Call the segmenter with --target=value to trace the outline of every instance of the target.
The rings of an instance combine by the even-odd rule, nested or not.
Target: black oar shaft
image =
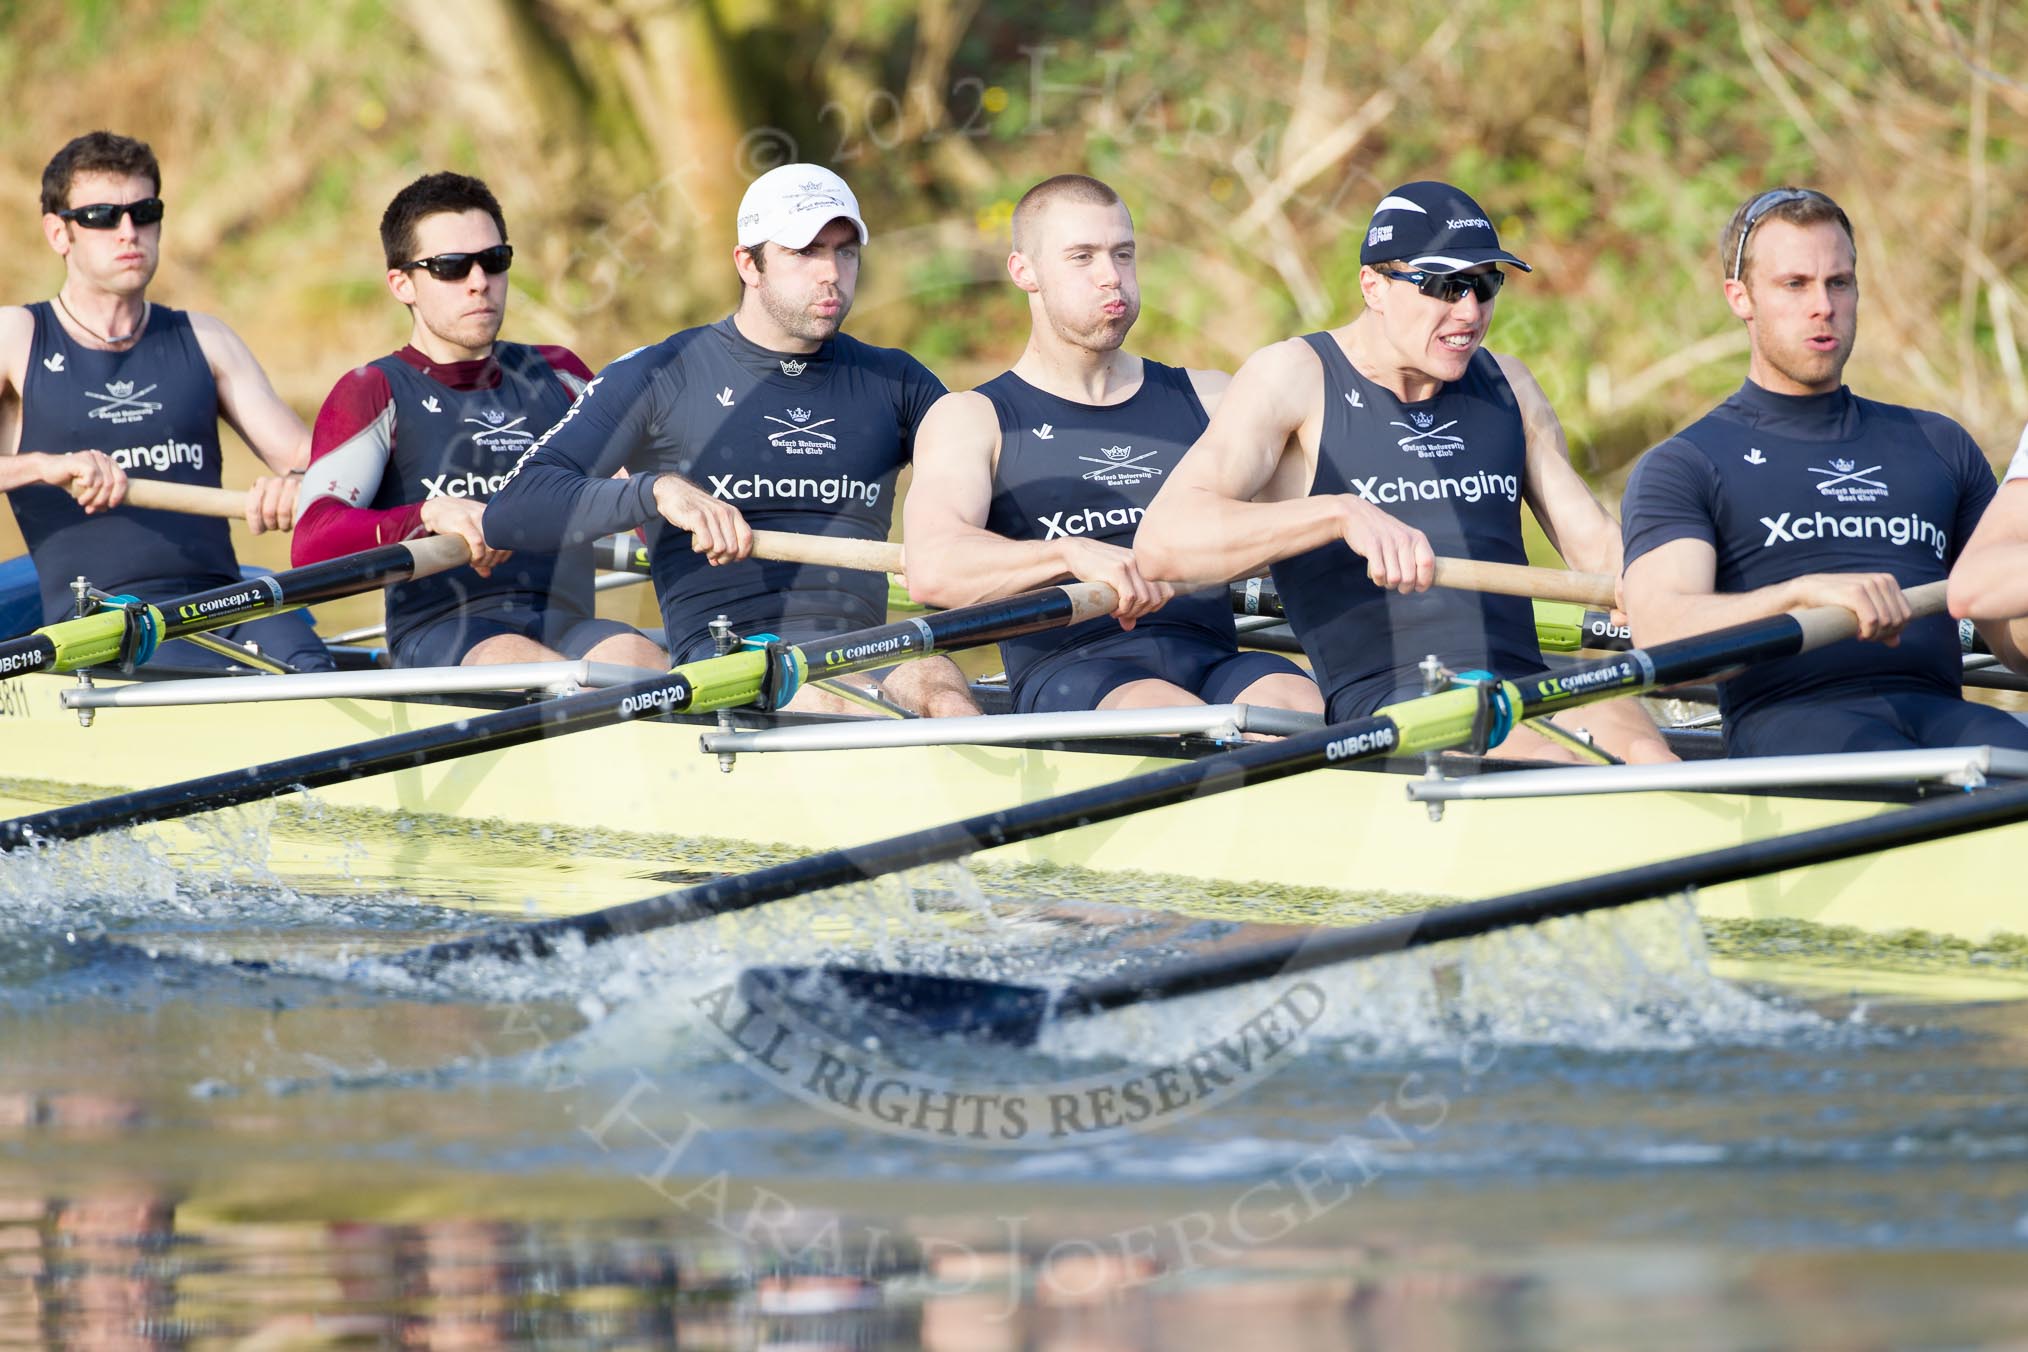
[[[1345,930],[1325,931],[1171,963],[1141,974],[1107,978],[1067,988],[1056,1005],[1062,1013],[1092,1013],[1150,1000],[1174,998],[1307,971],[1359,958],[1373,957],[1672,895],[1692,888],[1712,887],[1812,865],[1833,862],[2028,820],[2028,782],[1894,809],[1878,816],[1472,902],[1391,918]]]
[[[397,543],[263,577],[256,577],[161,603],[165,624],[163,638],[174,638],[228,624],[249,616],[312,604],[439,571],[439,561],[453,554],[460,560],[468,556],[464,542],[456,537],[430,537],[429,542]]]
[[[168,820],[523,744],[531,741],[630,720],[750,704],[760,690],[768,659],[754,651],[685,665],[671,673],[612,688],[475,716],[430,728],[52,810],[0,822],[0,852],[33,843],[76,839],[151,821]],[[1114,604],[1110,589],[1077,583],[853,632],[795,650],[812,676],[845,674],[963,645],[995,641],[1104,613]]]
[[[545,954],[566,938],[592,943],[746,910],[766,903],[963,856],[1303,772],[1331,760],[1358,758],[1333,754],[1349,744],[1384,749],[1395,745],[1395,722],[1386,716],[1376,716],[1270,743],[1262,743],[1166,767],[1118,784],[1107,784],[851,848],[827,852],[579,916],[560,917],[432,946],[402,956],[405,963],[421,967],[481,955],[512,956]]]
[[[0,852],[35,843],[76,839],[151,821],[170,820],[265,799],[519,745],[544,737],[627,720],[684,711],[692,700],[690,682],[672,674],[561,700],[549,700],[384,738],[335,751],[325,751],[55,809],[0,822]]]
[[[541,955],[566,938],[589,943],[702,920],[801,894],[1055,833],[1310,770],[1329,763],[1351,763],[1465,743],[1471,734],[1478,695],[1463,689],[1406,703],[1366,718],[1157,770],[1132,778],[844,850],[838,850],[579,916],[556,918],[417,950],[402,959],[419,967],[480,955]],[[1788,614],[1583,665],[1521,684],[1517,718],[1532,717],[1653,685],[1731,671],[1744,662],[1788,655],[1841,637],[1838,619],[1810,611],[1811,622]]]

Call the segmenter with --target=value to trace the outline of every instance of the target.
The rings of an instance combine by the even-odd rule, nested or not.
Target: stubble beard
[[[459,321],[442,329],[425,318],[424,323],[437,338],[445,343],[470,350],[489,348],[496,343],[504,316],[496,316],[493,321],[475,320]]]
[[[839,331],[850,310],[850,300],[842,292],[836,293],[841,305],[838,314],[827,319],[810,314],[806,305],[794,305],[766,284],[759,288],[759,299],[765,313],[780,330],[799,341],[820,343],[831,338]],[[827,297],[812,297],[812,302]]]
[[[1836,351],[1828,354],[1814,352],[1798,343],[1764,351],[1763,355],[1770,366],[1794,384],[1807,387],[1829,386],[1834,387],[1842,383],[1842,373],[1851,353],[1851,338],[1840,334],[1840,346]]]

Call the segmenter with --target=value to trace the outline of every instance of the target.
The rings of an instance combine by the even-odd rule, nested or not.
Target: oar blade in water
[[[799,1007],[834,1015],[842,1011],[873,1011],[882,1026],[899,1026],[922,1036],[984,1039],[1021,1047],[1034,1044],[1051,1011],[1050,993],[1040,988],[945,975],[914,974],[847,967],[775,967],[748,968],[740,977],[740,993],[750,1004]]]

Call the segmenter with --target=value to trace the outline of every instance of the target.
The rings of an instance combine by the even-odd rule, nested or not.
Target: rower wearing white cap
[[[1579,569],[1619,572],[1619,530],[1571,466],[1561,424],[1525,364],[1482,348],[1507,265],[1530,269],[1500,245],[1494,225],[1474,199],[1450,184],[1422,180],[1398,187],[1379,202],[1360,253],[1363,313],[1341,328],[1280,342],[1255,353],[1239,371],[1203,434],[1149,506],[1134,545],[1144,574],[1183,585],[1248,576],[1270,565],[1293,627],[1305,646],[1334,721],[1355,717],[1422,691],[1419,664],[1431,653],[1453,670],[1486,669],[1513,679],[1544,669],[1528,600],[1431,588],[1437,555],[1525,564],[1520,505],[1526,499],[1552,543]],[[1632,761],[1672,758],[1651,720],[1631,701],[1613,701],[1556,717],[1565,731],[1582,728],[1607,752]],[[1564,741],[1522,728],[1501,744],[1502,754],[1547,758],[1580,756]]]
[[[903,351],[866,345],[840,332],[853,300],[867,230],[851,188],[828,168],[794,163],[774,169],[751,184],[740,205],[733,262],[743,287],[738,309],[726,319],[678,333],[613,361],[528,453],[485,509],[483,533],[496,548],[548,550],[645,525],[670,656],[679,663],[711,655],[713,618],[724,614],[739,634],[769,633],[793,643],[879,624],[885,620],[886,581],[881,574],[751,558],[753,528],[884,541],[890,528],[896,476],[912,454],[916,427],[946,387],[921,363]],[[956,665],[938,656],[896,667],[883,683],[888,697],[927,715],[977,713]],[[833,712],[848,706],[822,691],[806,688],[788,707]]]

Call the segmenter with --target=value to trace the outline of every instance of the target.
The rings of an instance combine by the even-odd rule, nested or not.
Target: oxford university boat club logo
[[[482,450],[494,453],[522,454],[535,439],[535,434],[523,428],[528,415],[510,418],[507,410],[497,407],[486,407],[475,416],[467,416],[462,420],[464,425],[477,428],[471,435],[473,443]]]
[[[1888,486],[1882,480],[1871,477],[1878,474],[1882,468],[1879,464],[1863,468],[1858,467],[1856,460],[1841,457],[1831,459],[1827,467],[1810,467],[1809,472],[1819,477],[1816,487],[1820,493],[1840,502],[1869,503],[1889,496]]]
[[[807,368],[807,362],[795,359],[780,359],[779,365],[784,375],[791,377],[799,377]]]
[[[1454,418],[1438,426],[1434,413],[1418,410],[1408,412],[1408,421],[1390,420],[1389,425],[1403,429],[1410,433],[1396,442],[1402,450],[1415,454],[1422,459],[1450,458],[1465,449],[1465,438],[1448,432],[1459,420]]]
[[[1083,473],[1082,479],[1114,487],[1132,486],[1160,476],[1163,472],[1160,467],[1145,463],[1158,453],[1159,448],[1135,454],[1130,445],[1116,445],[1099,448],[1097,455],[1079,455],[1079,460],[1098,467]]]
[[[146,397],[159,387],[155,383],[137,390],[133,381],[115,380],[106,383],[103,391],[85,390],[85,397],[97,403],[87,416],[117,425],[131,424],[160,411],[163,405]]]
[[[822,429],[838,421],[835,417],[817,419],[813,411],[805,408],[792,407],[785,410],[786,417],[764,415],[765,421],[776,425],[776,429],[765,432],[771,446],[790,455],[821,455],[837,446],[836,436]]]

